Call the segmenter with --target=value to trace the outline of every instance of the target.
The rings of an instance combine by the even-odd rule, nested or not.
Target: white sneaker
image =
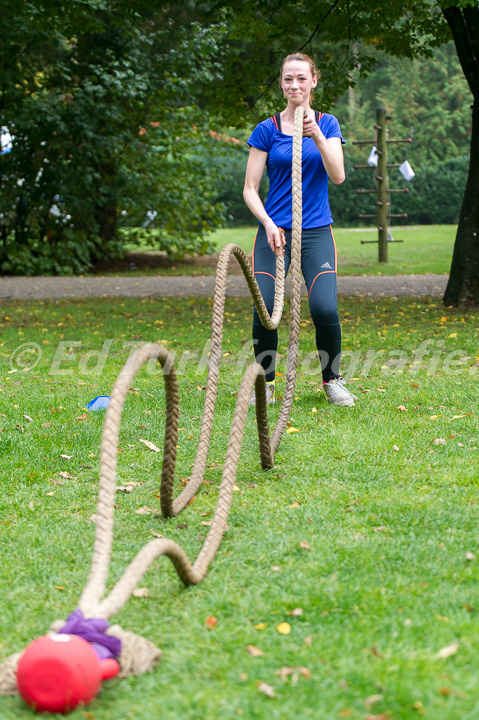
[[[266,403],[267,405],[275,403],[275,384],[272,382],[266,384]],[[255,390],[253,391],[250,398],[249,405],[254,406],[256,402]]]
[[[345,382],[342,376],[331,380],[327,383],[323,383],[324,392],[331,403],[336,406],[355,406],[354,400],[358,400],[359,398],[350,392],[345,386]]]

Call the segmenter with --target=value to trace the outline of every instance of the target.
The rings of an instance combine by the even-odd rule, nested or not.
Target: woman
[[[301,52],[285,57],[281,68],[280,83],[287,105],[283,111],[259,124],[249,138],[250,153],[247,165],[243,196],[248,207],[260,222],[253,249],[253,270],[269,313],[273,310],[275,277],[275,254],[284,254],[287,272],[291,256],[292,194],[291,166],[292,158],[292,140],[295,109],[300,105],[307,110],[303,122],[302,179],[303,197],[301,267],[308,291],[310,312],[316,331],[316,344],[321,364],[324,392],[333,405],[354,405],[355,396],[347,389],[339,373],[341,349],[341,332],[337,307],[336,250],[331,228],[332,219],[329,205],[327,184],[329,179],[337,185],[345,180],[342,146],[344,142],[337,119],[332,115],[315,112],[310,105],[318,79],[318,73],[311,58]],[[268,402],[274,401],[275,364],[278,339],[277,332],[264,329],[255,308],[253,323],[253,338],[256,361],[262,364],[266,374]],[[270,183],[267,201],[264,206],[259,196],[259,186],[266,165]]]

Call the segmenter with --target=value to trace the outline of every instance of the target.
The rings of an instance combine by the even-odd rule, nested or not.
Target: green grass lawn
[[[378,263],[378,245],[360,242],[377,240],[377,230],[333,228],[338,251],[339,273],[343,275],[389,275],[400,274],[449,273],[457,226],[438,225],[434,226],[418,226],[393,228],[392,233],[395,240],[404,242],[388,243],[388,264]],[[160,265],[150,256],[148,261],[150,265],[136,261],[138,267],[134,270],[129,270],[129,262],[112,270],[111,274],[117,275],[158,274],[214,274],[215,266],[199,266],[189,261],[163,261]],[[211,239],[216,246],[218,252],[228,243],[233,242],[241,246],[247,253],[251,253],[256,231],[255,227],[221,229],[212,234]],[[127,245],[127,250],[136,252],[144,250],[151,251],[152,247]],[[105,269],[102,264],[101,274],[105,274]]]
[[[388,244],[388,264],[378,263],[378,244],[361,244],[361,241],[377,240],[377,230],[333,228],[338,254],[339,273],[343,275],[358,275],[362,274],[373,275],[386,274],[449,273],[457,226],[437,226],[403,227],[392,230],[394,239],[404,241]],[[229,242],[236,242],[246,251],[251,252],[254,236],[250,228],[218,230],[213,236],[219,250]]]
[[[261,471],[253,410],[247,423],[227,534],[203,584],[184,590],[168,560],[158,560],[142,581],[149,597],[131,598],[114,621],[154,641],[165,653],[156,670],[136,678],[109,681],[89,707],[72,712],[72,720],[230,719],[403,720],[425,717],[434,720],[476,720],[479,716],[479,553],[478,402],[479,318],[430,301],[354,298],[341,300],[344,371],[359,401],[354,408],[332,408],[324,398],[313,351],[313,327],[304,303],[298,382],[290,423],[296,431],[284,435],[272,471]],[[0,661],[46,631],[53,619],[66,617],[75,607],[88,574],[92,551],[103,412],[85,413],[86,402],[109,391],[133,344],[159,340],[175,353],[179,376],[181,406],[177,478],[186,478],[191,471],[202,411],[211,307],[210,299],[160,300],[156,299],[1,303],[0,310],[0,439],[2,452],[0,534],[2,544]],[[138,439],[147,439],[161,446],[164,421],[164,381],[155,368],[143,368],[125,402],[118,460],[118,483],[144,482],[128,494],[119,492],[110,587],[137,551],[157,533],[179,541],[193,561],[208,530],[202,525],[214,511],[235,397],[248,353],[251,307],[249,299],[228,299],[217,412],[205,483],[183,515],[169,520],[134,512],[142,506],[158,509],[161,454],[149,451]],[[35,717],[18,698],[0,698],[1,720],[24,720]],[[280,330],[280,354],[286,353],[287,323]],[[278,367],[277,392],[282,395],[284,358]],[[204,626],[208,615],[219,619],[213,631]],[[262,693],[259,683],[273,687],[275,698]],[[287,636],[277,632],[279,623],[291,626]],[[280,408],[269,409],[272,428]],[[263,654],[251,656],[247,645],[255,645]]]

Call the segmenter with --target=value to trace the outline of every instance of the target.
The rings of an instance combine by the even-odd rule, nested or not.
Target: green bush
[[[12,235],[7,241],[5,253],[7,259],[0,263],[0,271],[7,275],[23,275],[27,276],[42,275],[63,275],[67,276],[83,274],[89,271],[93,262],[109,257],[116,257],[120,255],[122,247],[120,242],[113,240],[106,244],[98,236],[92,235],[88,236],[83,232],[64,227],[61,241],[51,242],[44,242],[29,238],[21,243],[16,242]]]
[[[467,177],[469,158],[463,155],[433,166],[414,167],[416,175],[411,182],[407,183],[396,169],[390,169],[389,180],[390,188],[409,188],[409,193],[391,194],[391,213],[408,213],[406,222],[393,217],[393,225],[403,221],[409,224],[457,224]],[[345,155],[346,179],[344,183],[338,186],[329,183],[330,203],[335,223],[342,226],[375,225],[375,219],[359,220],[357,215],[374,213],[376,209],[376,194],[358,194],[357,189],[375,189],[374,170],[355,170],[353,159]]]
[[[394,199],[394,206],[397,212],[408,212],[408,222],[412,224],[457,224],[458,222],[467,179],[469,160],[468,156],[461,156],[444,162],[434,166],[421,167],[416,170],[416,176],[410,184],[410,192]],[[407,185],[406,181],[401,181],[403,186]]]

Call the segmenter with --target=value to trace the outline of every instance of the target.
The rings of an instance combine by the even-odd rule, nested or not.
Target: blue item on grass
[[[95,398],[86,405],[86,409],[94,411],[99,410],[106,410],[109,404],[110,400],[110,396],[98,396]]]

